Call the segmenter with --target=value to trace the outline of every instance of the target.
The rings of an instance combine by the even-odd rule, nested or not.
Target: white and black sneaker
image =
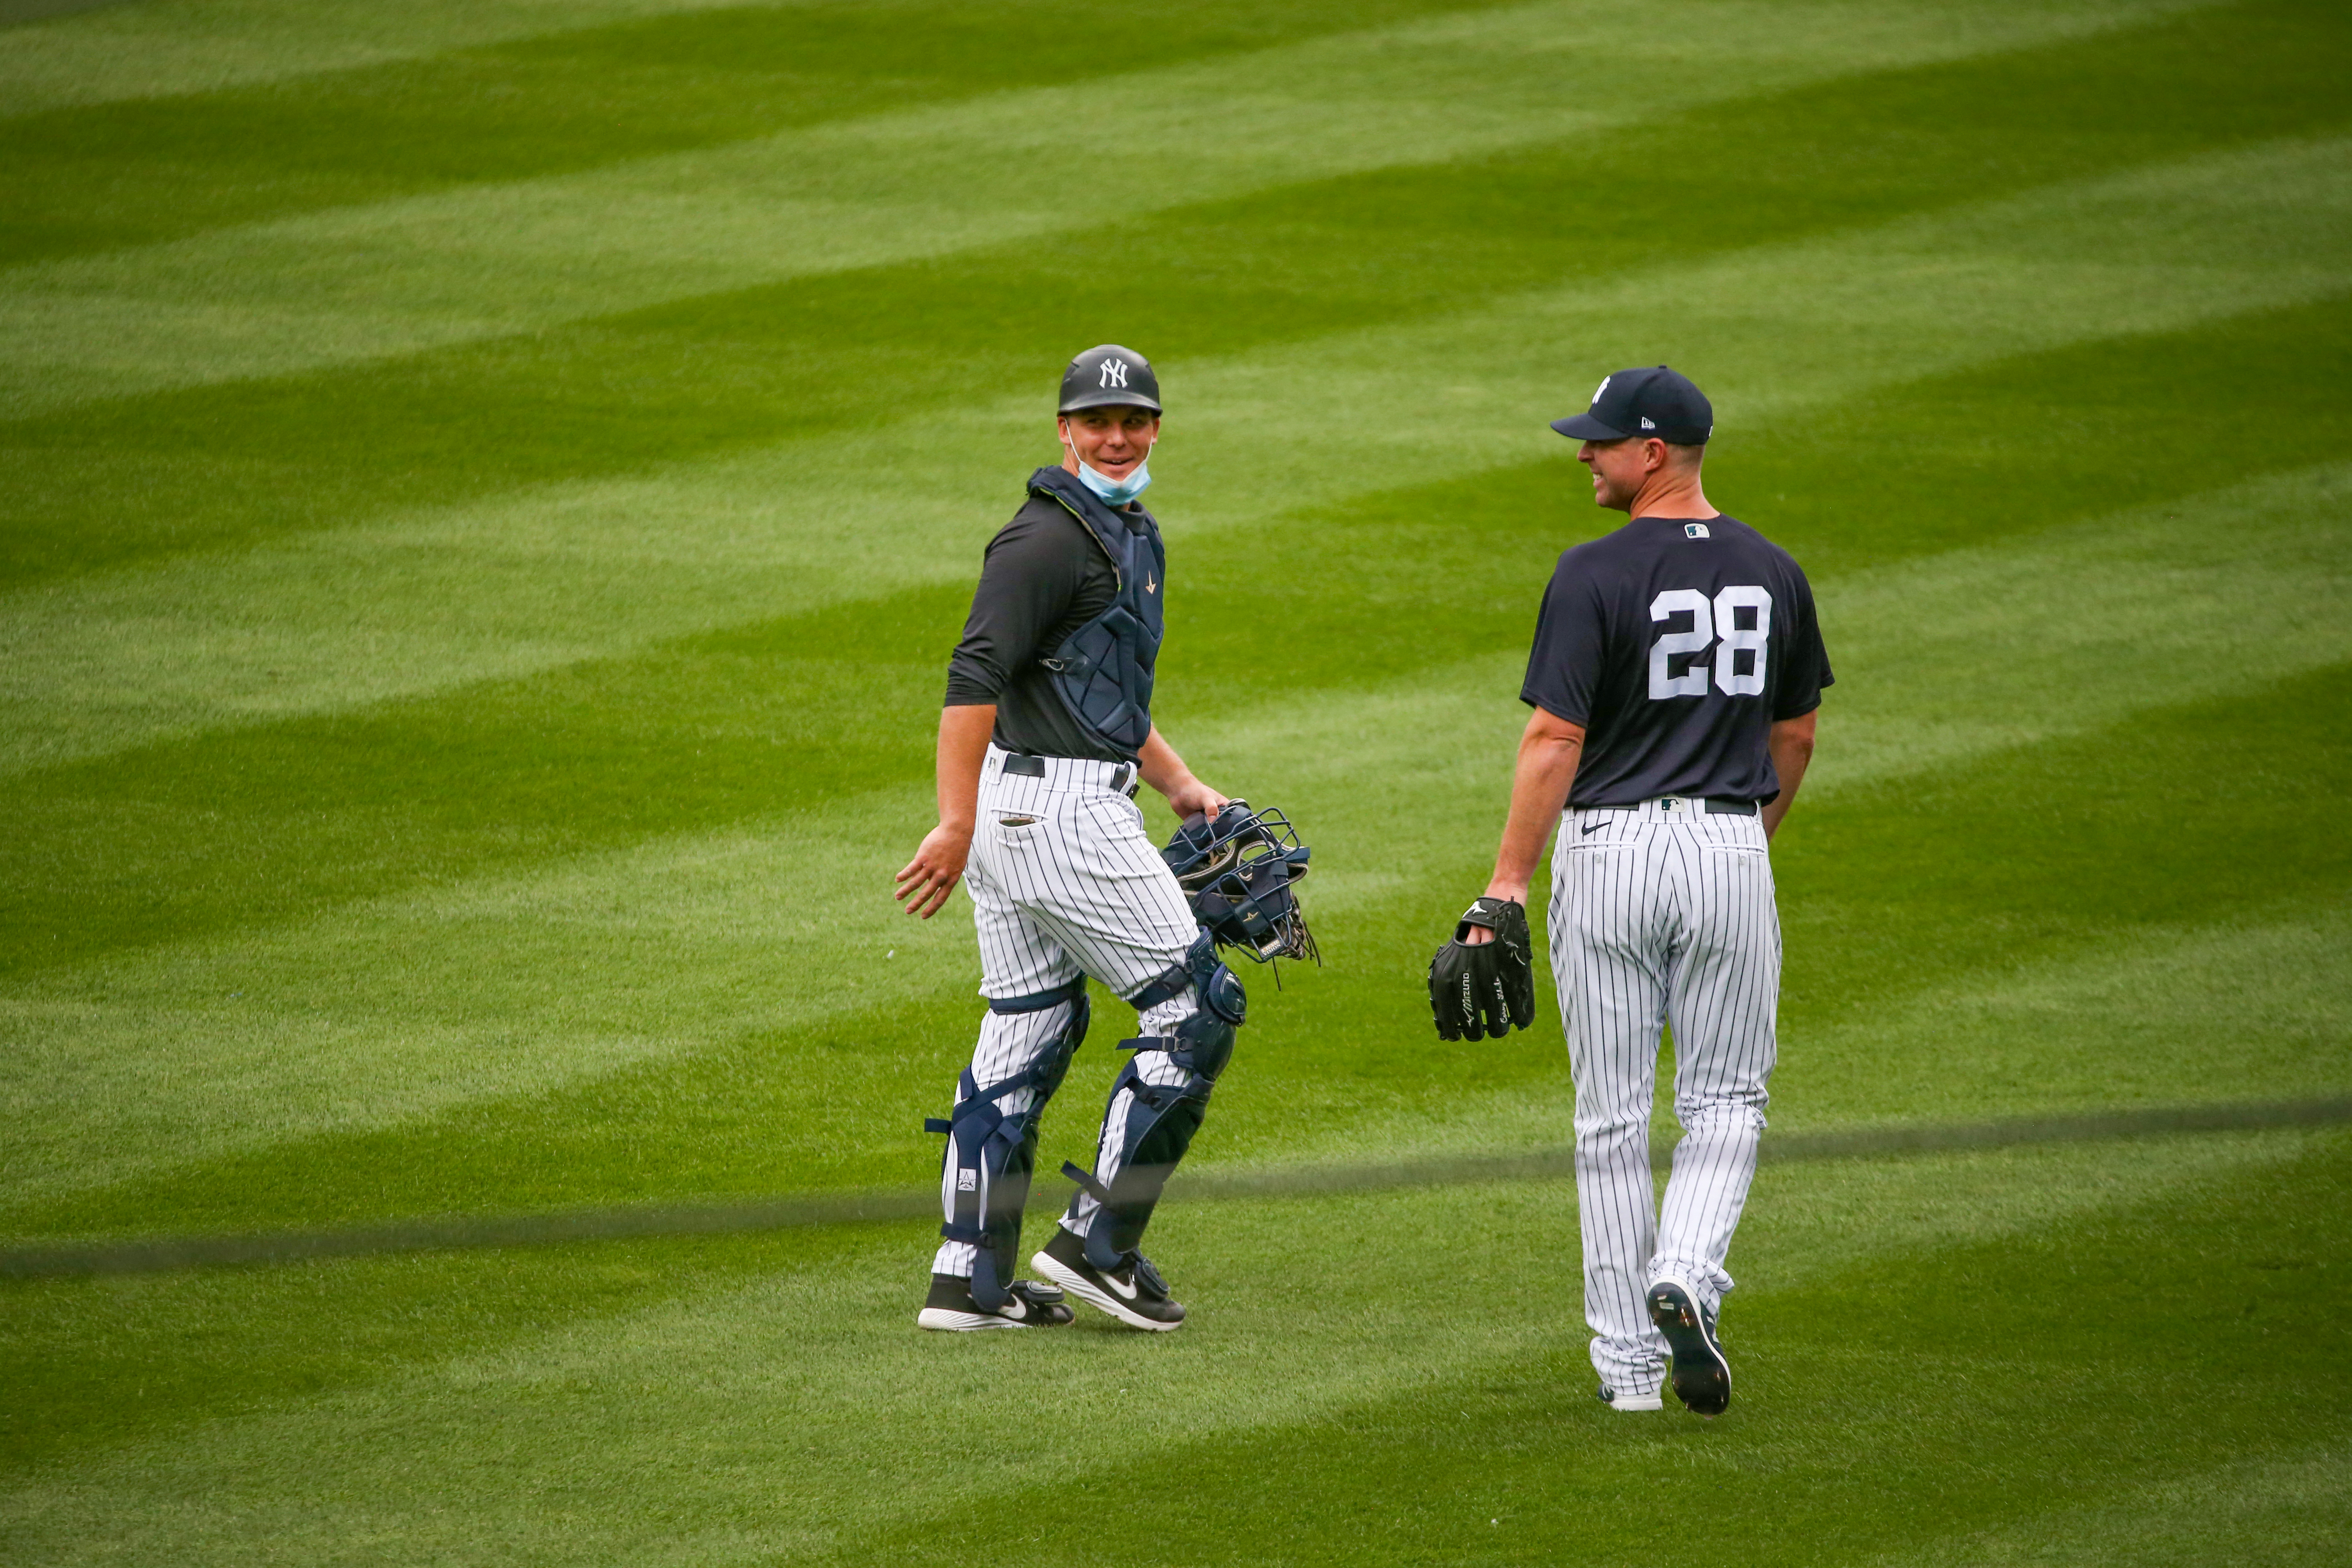
[[[920,1329],[947,1331],[969,1331],[1068,1324],[1075,1315],[1058,1289],[1025,1280],[1013,1281],[1006,1302],[993,1311],[981,1308],[971,1296],[970,1279],[934,1273],[928,1299],[917,1320]]]
[[[1622,1412],[1637,1412],[1658,1411],[1664,1409],[1660,1390],[1653,1389],[1646,1394],[1617,1389],[1604,1384],[1597,1389],[1597,1398],[1613,1409]]]
[[[1087,1259],[1083,1239],[1057,1225],[1047,1246],[1033,1256],[1032,1266],[1067,1292],[1135,1328],[1163,1332],[1179,1328],[1185,1319],[1185,1308],[1171,1299],[1168,1289],[1153,1265],[1139,1252],[1125,1253],[1119,1268],[1108,1272],[1097,1269]]]
[[[1717,1336],[1713,1314],[1698,1308],[1695,1291],[1683,1280],[1666,1277],[1652,1284],[1647,1296],[1651,1319],[1666,1339],[1672,1352],[1670,1378],[1677,1397],[1693,1413],[1710,1417],[1721,1414],[1730,1402],[1731,1382],[1728,1366]]]

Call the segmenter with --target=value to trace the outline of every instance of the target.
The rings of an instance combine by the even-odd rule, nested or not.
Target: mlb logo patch
[[[1685,531],[1686,537],[1692,539],[1704,539],[1711,536],[1707,525],[1698,522],[1685,523]]]

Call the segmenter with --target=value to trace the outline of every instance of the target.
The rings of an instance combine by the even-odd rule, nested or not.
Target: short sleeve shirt
[[[1643,518],[1563,553],[1543,599],[1521,699],[1585,730],[1587,733],[1570,796],[1571,808],[1630,805],[1664,795],[1769,802],[1780,790],[1767,746],[1772,723],[1813,711],[1832,679],[1809,583],[1793,557],[1728,515],[1704,520]]]
[[[964,632],[950,661],[945,705],[996,705],[992,741],[1005,751],[1129,763],[1136,757],[1090,738],[1070,712],[1040,659],[1055,652],[1071,635],[1107,609],[1118,595],[1117,572],[1102,547],[1066,507],[1033,494],[989,544]]]

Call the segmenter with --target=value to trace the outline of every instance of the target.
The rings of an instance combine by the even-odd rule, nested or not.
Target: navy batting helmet
[[[1090,407],[1111,405],[1139,406],[1156,414],[1161,413],[1157,379],[1148,361],[1134,352],[1118,344],[1105,344],[1085,351],[1069,363],[1062,381],[1057,413],[1066,414]]]

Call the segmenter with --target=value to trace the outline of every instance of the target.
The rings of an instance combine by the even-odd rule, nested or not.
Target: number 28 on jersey
[[[1710,597],[1696,589],[1674,589],[1658,593],[1649,606],[1653,624],[1668,625],[1684,615],[1690,618],[1689,630],[1666,630],[1653,645],[1650,652],[1648,694],[1652,700],[1706,696],[1711,685],[1730,696],[1757,695],[1764,692],[1772,596],[1764,587],[1731,584]],[[1674,673],[1676,662],[1685,660],[1681,674]],[[1705,658],[1710,647],[1716,647],[1712,659]]]

